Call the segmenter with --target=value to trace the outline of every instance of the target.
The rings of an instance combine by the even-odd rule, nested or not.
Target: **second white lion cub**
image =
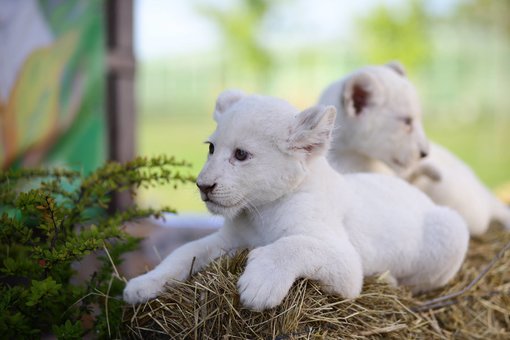
[[[333,105],[337,108],[336,128],[328,158],[333,167],[341,173],[362,172],[395,173],[407,179],[427,194],[435,203],[447,206],[459,212],[465,220],[472,235],[482,235],[488,228],[491,220],[499,221],[510,231],[510,210],[485,187],[471,169],[457,157],[443,147],[433,143],[429,146],[423,130],[420,104],[414,85],[406,78],[404,68],[399,63],[393,62],[385,65],[364,67],[329,85],[322,94],[318,104]]]
[[[410,286],[414,292],[429,290],[445,284],[458,271],[467,250],[468,232],[464,221],[452,210],[434,205],[427,196],[398,178],[373,174],[339,175],[324,158],[329,145],[336,112],[334,107],[317,106],[301,112],[283,100],[255,95],[246,95],[238,91],[226,91],[219,96],[214,115],[218,127],[209,139],[209,157],[196,181],[203,200],[211,212],[225,216],[225,225],[216,233],[178,248],[153,270],[128,282],[124,292],[124,300],[133,303],[156,297],[167,284],[188,278],[191,266],[195,272],[222,254],[244,248],[251,249],[246,268],[238,283],[240,298],[244,306],[258,311],[279,305],[297,278],[304,277],[318,280],[326,291],[348,298],[357,297],[361,292],[363,277],[389,271],[398,284]]]

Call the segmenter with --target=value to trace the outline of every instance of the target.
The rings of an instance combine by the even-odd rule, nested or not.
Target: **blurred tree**
[[[480,25],[484,29],[496,29],[500,33],[508,37],[510,36],[510,0],[471,0],[469,1],[464,1],[459,4],[455,15],[457,19],[464,20],[468,20],[471,25],[476,24]]]
[[[406,3],[407,7],[395,8],[389,8],[384,5],[377,6],[367,15],[357,20],[358,30],[360,35],[359,44],[361,51],[361,55],[365,58],[368,63],[384,63],[390,60],[398,60],[402,62],[408,70],[415,70],[423,66],[429,60],[431,55],[432,43],[429,34],[429,26],[432,19],[425,6],[424,1],[420,0],[412,0]]]
[[[257,76],[258,80],[262,85],[267,80],[272,64],[272,57],[270,51],[263,45],[260,33],[265,18],[271,7],[278,3],[278,1],[264,0],[240,0],[233,2],[231,6],[220,5],[216,2],[198,2],[197,7],[198,11],[213,21],[219,29],[225,41],[227,49],[231,53],[230,57],[234,59],[235,63],[250,70]]]

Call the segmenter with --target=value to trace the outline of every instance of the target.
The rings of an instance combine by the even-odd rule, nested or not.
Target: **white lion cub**
[[[318,280],[326,291],[352,299],[360,294],[363,277],[389,271],[398,284],[409,285],[416,293],[444,285],[458,271],[467,250],[468,232],[463,219],[450,209],[436,206],[422,193],[397,177],[369,174],[339,175],[325,159],[336,114],[334,107],[315,106],[300,113],[284,100],[256,95],[245,95],[238,91],[226,91],[219,96],[214,115],[218,127],[209,139],[209,157],[197,179],[202,198],[211,212],[225,216],[225,225],[214,234],[180,247],[153,270],[128,282],[124,292],[124,299],[132,304],[158,296],[165,284],[188,278],[191,266],[195,272],[219,256],[240,248],[251,248],[247,266],[238,283],[240,297],[244,306],[257,310],[275,307],[282,301],[297,278],[304,277]]]
[[[336,127],[328,158],[333,167],[341,173],[358,172],[370,172],[395,173],[407,179],[426,193],[437,204],[448,206],[459,212],[465,220],[472,235],[482,235],[488,228],[491,220],[501,221],[510,230],[510,210],[485,187],[468,166],[447,150],[435,144],[431,144],[430,150],[422,127],[420,103],[414,86],[406,77],[404,68],[399,63],[393,62],[382,66],[370,66],[362,68],[333,83],[325,89],[319,100],[319,104],[334,105],[337,109]]]
[[[392,174],[404,174],[409,167],[428,154],[429,146],[421,121],[421,109],[415,87],[399,72],[402,70],[400,64],[394,62],[381,66],[369,66],[362,68],[331,84],[322,93],[319,100],[319,104],[326,105],[333,105],[337,108],[336,127],[334,131],[328,159],[334,168],[342,173],[361,172],[374,172]]]

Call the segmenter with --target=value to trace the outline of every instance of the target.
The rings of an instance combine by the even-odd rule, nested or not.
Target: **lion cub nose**
[[[425,158],[428,154],[428,152],[426,151],[421,150],[420,152],[420,156],[421,158]]]
[[[213,191],[216,186],[216,183],[215,183],[211,185],[205,184],[201,184],[197,183],[197,185],[201,192],[202,192],[207,195],[208,194]]]

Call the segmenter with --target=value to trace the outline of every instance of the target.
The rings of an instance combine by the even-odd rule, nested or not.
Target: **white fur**
[[[335,134],[328,158],[333,167],[341,173],[356,172],[376,172],[390,174],[397,174],[407,179],[429,195],[435,203],[447,206],[459,212],[465,220],[472,235],[479,235],[487,231],[491,219],[501,222],[510,230],[510,210],[485,187],[468,166],[447,150],[438,145],[431,143],[429,154],[425,159],[419,159],[420,151],[427,153],[428,149],[421,121],[420,103],[414,87],[405,76],[404,68],[399,63],[391,63],[386,65],[365,67],[334,83],[326,88],[319,100],[319,104],[335,106],[338,111]],[[352,99],[349,90],[353,84],[360,84],[368,88],[370,101],[359,115],[352,114]],[[413,119],[411,129],[400,119],[404,114]]]
[[[202,189],[202,198],[211,212],[225,216],[225,224],[219,231],[205,238],[186,244],[170,255],[152,271],[128,282],[124,292],[124,300],[133,303],[153,298],[162,291],[165,283],[187,279],[193,262],[193,273],[221,255],[242,248],[251,248],[246,269],[238,281],[240,298],[244,306],[257,310],[272,308],[281,302],[296,279],[302,277],[318,280],[326,291],[348,298],[357,297],[361,292],[363,277],[389,272],[398,283],[410,286],[415,292],[427,290],[443,285],[457,272],[464,258],[468,242],[467,228],[458,214],[446,208],[436,206],[422,193],[398,178],[373,174],[340,175],[328,163],[325,157],[335,117],[335,108],[318,106],[300,113],[285,101],[256,95],[240,96],[222,93],[214,116],[219,124],[209,140],[214,147],[196,182]],[[236,149],[246,150],[248,156],[242,161],[236,158]]]
[[[485,187],[471,169],[463,162],[446,149],[437,144],[431,143],[430,155],[419,163],[411,174],[410,182],[422,190],[438,204],[448,206],[458,211],[465,220],[472,235],[480,235],[486,232],[492,220],[502,223],[510,231],[510,209]],[[434,171],[439,175],[435,177],[430,175],[430,171]]]

